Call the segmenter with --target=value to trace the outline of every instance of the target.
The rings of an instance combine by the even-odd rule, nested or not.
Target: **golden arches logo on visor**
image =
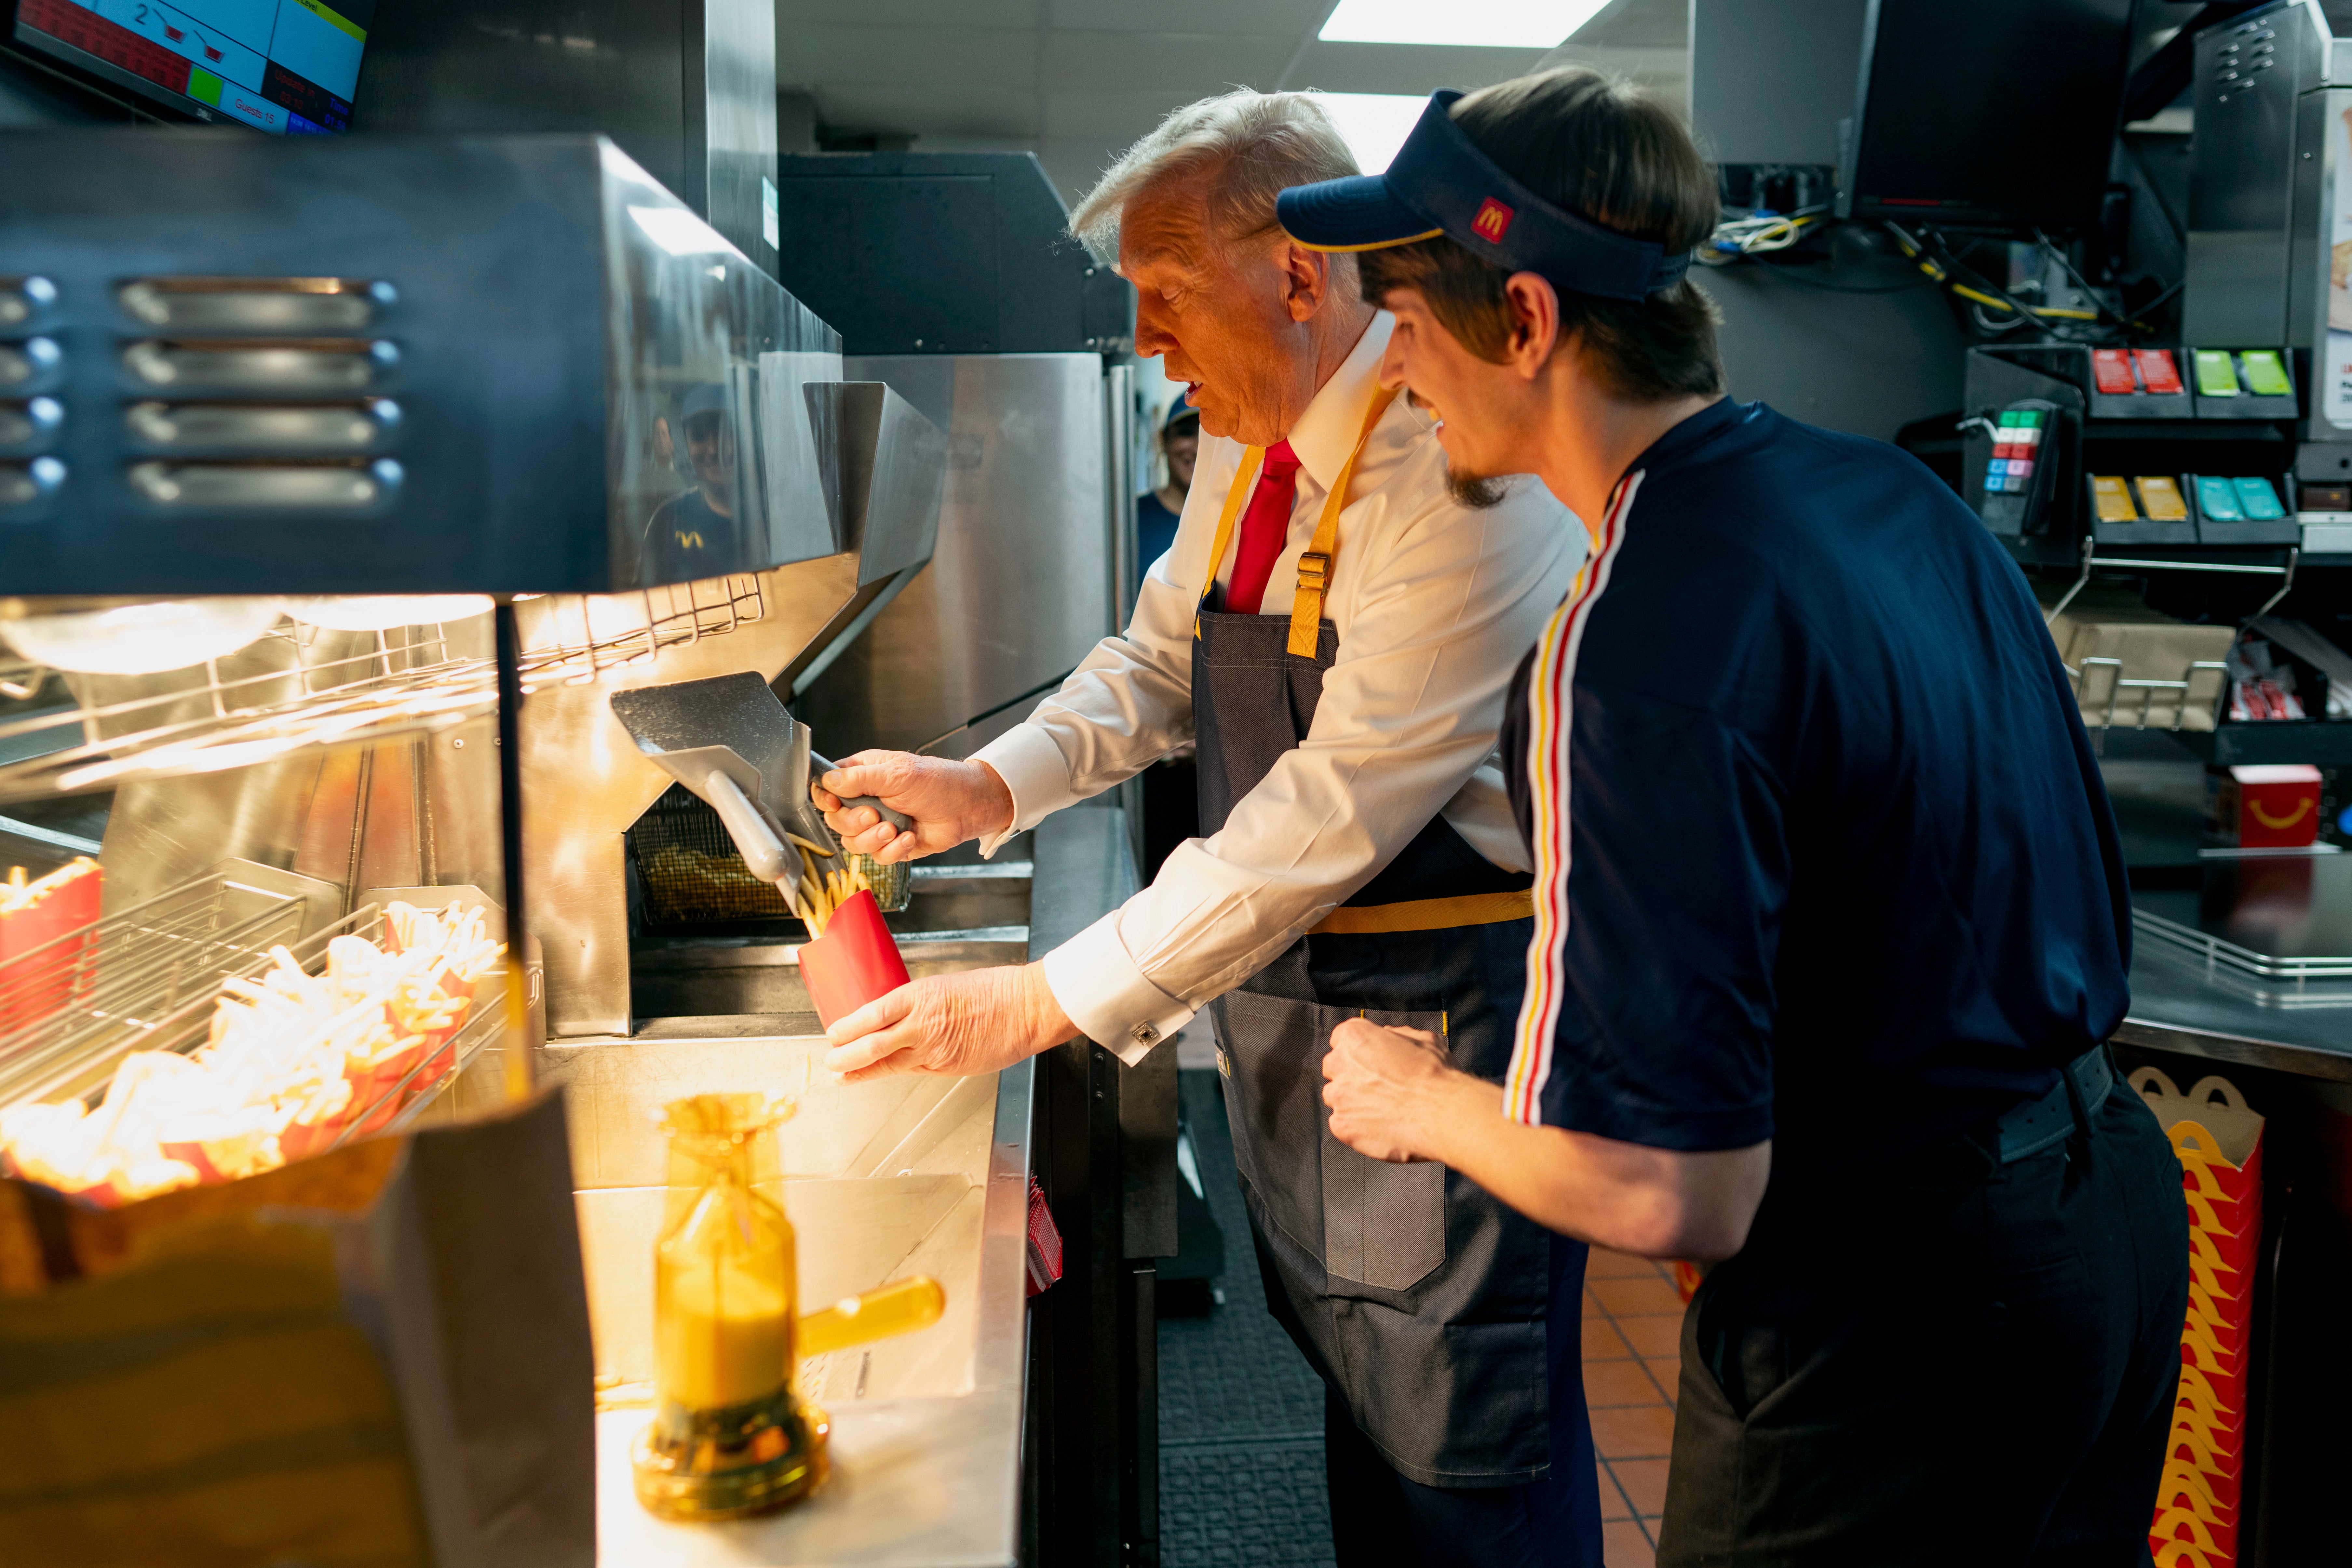
[[[1475,232],[1491,243],[1501,243],[1516,214],[1514,208],[1492,197],[1487,197],[1474,216],[1470,226]]]

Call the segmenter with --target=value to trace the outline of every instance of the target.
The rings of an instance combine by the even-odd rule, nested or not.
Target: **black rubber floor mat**
[[[1225,1237],[1223,1303],[1203,1318],[1170,1318],[1160,1321],[1160,1543],[1163,1568],[1254,1568],[1257,1565],[1330,1564],[1333,1559],[1324,1475],[1322,1384],[1268,1312],[1236,1180],[1219,1076],[1214,1071],[1184,1071],[1179,1087],[1207,1203]]]

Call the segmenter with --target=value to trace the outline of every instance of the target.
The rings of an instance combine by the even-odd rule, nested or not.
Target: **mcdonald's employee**
[[[1396,1166],[1357,1155],[1328,1136],[1317,1063],[1339,1021],[1361,1016],[1430,1029],[1462,1070],[1497,1085],[1507,1061],[1529,936],[1528,861],[1492,758],[1511,669],[1571,580],[1583,536],[1555,500],[1525,477],[1452,486],[1427,419],[1378,380],[1391,323],[1360,298],[1352,260],[1295,246],[1276,226],[1273,203],[1283,186],[1354,172],[1347,148],[1308,95],[1237,92],[1182,109],[1121,158],[1076,209],[1072,226],[1138,287],[1138,347],[1189,385],[1204,436],[1175,542],[1144,582],[1133,618],[1024,723],[963,762],[869,752],[822,781],[829,791],[875,794],[917,822],[896,838],[863,810],[829,818],[852,846],[896,861],[978,837],[984,848],[1132,775],[1189,737],[1197,737],[1202,834],[1173,851],[1150,887],[1034,966],[921,979],[834,1025],[828,1066],[860,1077],[900,1071],[989,1071],[1082,1033],[1134,1062],[1206,1008],[1213,1022],[1240,1172],[1273,1312],[1327,1384],[1326,1431],[1337,1559],[1341,1564],[1599,1564],[1598,1499],[1578,1360],[1582,1255],[1438,1166]]]
[[[1357,254],[1366,297],[1395,316],[1381,375],[1434,413],[1457,489],[1484,474],[1531,471],[1593,528],[1592,556],[1517,674],[1504,734],[1516,807],[1536,862],[1536,924],[1515,1057],[1501,1086],[1459,1072],[1427,1033],[1347,1022],[1325,1061],[1333,1134],[1375,1158],[1440,1161],[1555,1230],[1647,1256],[1717,1260],[1687,1311],[1659,1562],[1676,1564],[2143,1563],[2171,1417],[2189,1272],[2179,1167],[2139,1096],[2116,1085],[2103,1042],[2125,1013],[2129,904],[2115,821],[2065,675],[2019,570],[1954,494],[1909,455],[1725,398],[1710,306],[1685,272],[1716,220],[1716,181],[1673,113],[1620,82],[1570,69],[1433,99],[1386,173],[1286,192],[1280,219],[1302,245]]]

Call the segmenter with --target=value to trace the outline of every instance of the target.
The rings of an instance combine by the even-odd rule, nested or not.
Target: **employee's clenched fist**
[[[908,753],[869,749],[846,759],[812,786],[812,796],[845,848],[889,864],[937,853],[975,838],[1002,831],[1012,824],[1014,808],[1012,793],[993,769],[982,763],[929,758]],[[843,810],[842,797],[876,797],[913,821],[911,831],[895,831],[868,806]]]
[[[1040,964],[980,969],[914,980],[835,1023],[826,1033],[830,1047],[824,1066],[853,1082],[908,1071],[966,1075],[999,1071],[1072,1038],[1079,1032],[1055,999]]]
[[[1429,1123],[1433,1101],[1462,1075],[1448,1066],[1445,1049],[1435,1035],[1426,1031],[1379,1026],[1363,1019],[1349,1019],[1336,1028],[1322,1066],[1327,1082],[1322,1095],[1329,1112],[1332,1135],[1369,1157],[1394,1163],[1437,1157]]]

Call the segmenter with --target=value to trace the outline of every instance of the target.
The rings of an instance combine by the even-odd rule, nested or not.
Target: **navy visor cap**
[[[1625,236],[1543,199],[1494,163],[1454,123],[1449,110],[1462,93],[1444,89],[1433,96],[1384,174],[1335,180],[1286,190],[1277,196],[1277,220],[1293,239],[1313,250],[1355,252],[1391,247],[1443,235],[1507,270],[1537,272],[1563,292],[1638,302],[1683,280],[1692,253],[1666,254],[1661,244]]]

